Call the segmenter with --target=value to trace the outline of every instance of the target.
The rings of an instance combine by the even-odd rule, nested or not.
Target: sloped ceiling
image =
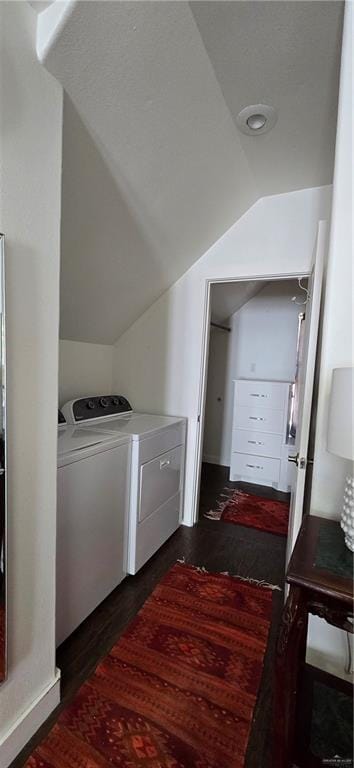
[[[61,338],[112,344],[124,330],[262,195],[331,183],[335,132],[342,4],[337,2],[102,2],[73,2],[56,2],[39,14],[37,51],[44,64],[65,88],[63,159],[61,298]],[[278,111],[278,122],[271,133],[255,138],[240,134],[234,118],[243,106],[260,101],[272,104]]]
[[[37,13],[40,13],[48,8],[55,0],[28,0],[29,3]]]
[[[341,3],[280,1],[268,2],[192,2],[192,9],[223,94],[235,124],[239,111],[249,104],[266,103],[274,106],[278,113],[278,122],[270,133],[256,138],[238,134],[261,196],[330,183],[332,176],[334,139],[335,135],[338,71],[342,10]]]
[[[212,322],[224,324],[237,311],[246,303],[258,294],[267,283],[261,280],[250,280],[246,281],[241,281],[233,283],[218,283],[211,286],[211,318]]]

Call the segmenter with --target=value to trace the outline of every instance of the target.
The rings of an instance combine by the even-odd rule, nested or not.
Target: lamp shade
[[[328,451],[346,459],[354,460],[354,367],[347,367],[345,368],[337,368],[333,370],[332,384],[330,398],[328,426],[327,447]]]

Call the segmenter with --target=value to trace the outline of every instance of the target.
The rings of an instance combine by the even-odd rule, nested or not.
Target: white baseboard
[[[19,717],[8,734],[3,739],[0,743],[1,763],[1,768],[7,768],[20,752],[23,748],[60,702],[60,671],[56,669],[56,674],[54,680],[44,690]]]

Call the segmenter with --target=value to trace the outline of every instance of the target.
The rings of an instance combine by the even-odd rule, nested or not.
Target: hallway
[[[139,610],[158,582],[177,559],[184,558],[187,562],[215,572],[228,571],[233,574],[268,582],[282,586],[285,554],[285,538],[271,534],[224,523],[219,524],[205,519],[202,514],[199,523],[193,528],[181,527],[136,576],[127,578],[58,649],[57,663],[61,671],[62,702],[60,706],[13,763],[11,768],[21,768],[35,747],[47,733],[59,714],[77,690],[107,653]],[[270,741],[271,708],[270,701],[273,679],[273,663],[275,642],[282,603],[282,592],[273,591],[273,618],[261,687],[247,753],[246,768],[271,768]],[[200,512],[211,509],[226,483],[226,468],[214,467],[208,474],[208,481],[202,483]]]

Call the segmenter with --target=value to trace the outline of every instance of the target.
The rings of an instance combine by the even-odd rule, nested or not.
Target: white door
[[[288,562],[296,540],[302,520],[308,447],[313,390],[321,297],[325,257],[327,245],[327,221],[320,221],[318,227],[313,266],[309,280],[309,299],[306,306],[304,349],[303,358],[299,381],[299,397],[298,420],[295,445],[293,453],[289,458],[296,461],[296,468],[291,495],[287,552],[286,562]]]

